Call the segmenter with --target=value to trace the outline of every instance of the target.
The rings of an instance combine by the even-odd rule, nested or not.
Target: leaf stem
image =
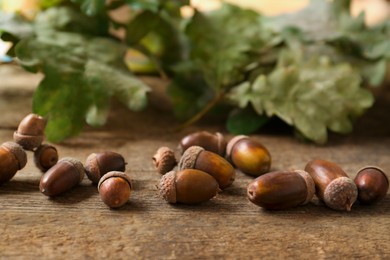
[[[176,127],[175,130],[178,131],[179,131],[197,122],[198,121],[210,111],[224,96],[225,92],[221,92],[216,95],[215,95],[213,99],[208,102],[202,109],[189,119],[182,124]]]

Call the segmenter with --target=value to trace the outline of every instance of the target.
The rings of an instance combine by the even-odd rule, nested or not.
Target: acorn
[[[389,188],[389,179],[381,168],[374,166],[367,166],[359,170],[354,180],[358,190],[358,199],[360,203],[365,204],[372,204],[377,202],[383,199],[386,195]]]
[[[71,189],[79,184],[83,180],[84,176],[84,168],[81,162],[73,158],[65,157],[59,161],[45,173],[41,177],[39,188],[42,193],[47,196],[56,196],[62,193]]]
[[[235,137],[228,142],[226,151],[227,155],[227,159],[238,169],[242,172],[249,175],[254,176],[259,176],[265,173],[269,172],[271,165],[271,156],[268,150],[263,145],[247,136],[240,135]]]
[[[347,174],[342,170],[340,166],[332,162],[324,160],[317,159],[311,161],[307,163],[305,169],[312,177],[315,183],[316,187],[316,195],[329,207],[336,210],[345,210],[350,211],[352,206],[357,199],[358,191],[356,186],[353,180],[349,178]]]
[[[107,173],[113,171],[117,171],[124,172],[127,164],[125,160],[121,154],[114,152],[108,151],[98,153],[93,153],[88,156],[86,160],[85,167],[85,171],[88,177],[94,184],[98,184],[101,177]]]
[[[221,133],[218,132],[214,134],[211,133],[206,131],[200,131],[188,135],[182,138],[179,144],[179,150],[182,155],[189,147],[194,146],[199,146],[203,148],[208,151],[213,152],[221,156],[225,156],[226,145],[226,141]]]
[[[14,142],[4,142],[0,147],[0,185],[10,180],[15,175],[17,171],[25,167],[27,163],[27,157],[26,153],[22,147],[18,144]]]
[[[57,163],[59,158],[57,149],[53,146],[48,144],[43,144],[38,147],[34,152],[34,162],[37,168],[41,170],[43,172],[45,172]]]
[[[157,151],[155,155],[152,157],[153,163],[158,173],[162,175],[172,170],[176,166],[177,162],[175,155],[173,150],[167,147],[160,147]]]
[[[233,182],[235,178],[235,170],[231,164],[222,157],[212,152],[208,151],[201,147],[197,146],[192,146],[185,151],[181,158],[178,166],[178,170],[191,169],[195,169],[200,170],[209,174],[215,178],[219,184],[219,187],[222,189],[229,187]]]
[[[185,169],[178,171],[171,171],[162,176],[158,186],[161,197],[170,203],[175,203],[194,204],[203,202],[207,201],[216,196],[219,191],[219,186],[217,181],[210,175],[202,171],[194,169]]]
[[[286,209],[306,204],[312,200],[315,192],[315,185],[313,179],[307,172],[300,170],[295,170],[291,171],[275,171],[264,174],[258,177],[249,184],[247,188],[247,196],[250,201],[255,204],[266,209],[275,210],[279,210]]]
[[[47,123],[46,119],[36,114],[29,114],[20,122],[17,131],[15,131],[13,136],[15,142],[22,146],[26,150],[32,151],[38,147],[39,147],[42,142],[44,138],[44,131]]]
[[[103,176],[100,180],[98,184],[98,188],[99,194],[102,200],[105,204],[111,208],[118,208],[126,204],[129,199],[131,193],[132,187],[130,177],[126,173],[118,171],[110,171]]]

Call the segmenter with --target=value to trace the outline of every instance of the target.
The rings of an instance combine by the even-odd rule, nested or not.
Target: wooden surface
[[[41,174],[34,166],[31,153],[28,154],[28,165],[9,182],[0,187],[0,258],[34,259],[38,257],[56,259],[72,258],[83,259],[98,259],[102,258],[117,259],[269,259],[328,259],[333,258],[390,259],[390,194],[378,205],[368,206],[355,205],[351,212],[338,212],[327,208],[317,200],[305,206],[283,211],[266,211],[250,203],[246,197],[246,187],[252,178],[238,173],[232,186],[207,203],[193,206],[167,204],[157,196],[156,186],[160,177],[153,169],[151,158],[157,148],[163,145],[175,148],[181,136],[196,130],[225,131],[223,125],[203,123],[180,132],[170,131],[176,122],[169,114],[162,114],[151,108],[141,113],[132,113],[117,105],[110,115],[109,122],[106,127],[99,129],[86,128],[81,135],[56,145],[61,157],[71,156],[84,162],[89,153],[110,150],[121,153],[128,162],[127,171],[133,179],[134,191],[128,203],[120,210],[110,210],[101,202],[96,188],[86,179],[76,188],[58,197],[50,199],[39,192],[38,185]],[[308,143],[302,143],[278,128],[267,129],[254,136],[269,149],[273,157],[273,169],[302,169],[308,160],[315,158],[327,159],[338,163],[353,177],[358,169],[368,164],[381,166],[389,175],[390,171],[390,128],[389,119],[390,97],[388,88],[379,91],[377,104],[362,118],[358,120],[354,134],[347,136],[332,136],[328,146],[318,146]],[[22,73],[0,64],[0,106],[2,113],[0,120],[0,142],[10,141],[20,119],[30,112],[33,87],[39,76]],[[21,80],[18,84],[14,84],[16,80]]]

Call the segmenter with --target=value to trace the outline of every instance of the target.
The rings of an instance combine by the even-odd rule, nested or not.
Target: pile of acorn
[[[103,202],[110,207],[115,208],[122,206],[128,201],[131,191],[131,181],[129,176],[125,173],[126,163],[124,159],[120,154],[109,151],[98,153],[93,153],[88,156],[86,160],[85,166],[78,160],[70,157],[66,157],[59,160],[57,149],[53,146],[48,144],[42,144],[44,137],[44,132],[46,125],[46,119],[36,114],[28,114],[20,123],[17,130],[14,133],[14,142],[5,142],[0,147],[0,185],[8,181],[15,175],[17,171],[25,167],[27,163],[27,155],[25,151],[32,151],[34,154],[34,163],[43,173],[40,180],[39,189],[45,195],[51,197],[59,195],[80,184],[86,174],[93,184],[97,185],[100,196]]]
[[[184,136],[179,145],[180,161],[176,160],[175,152],[167,147],[160,147],[152,158],[156,169],[162,175],[158,186],[161,197],[170,203],[180,203],[193,204],[210,200],[223,190],[231,186],[235,179],[236,171],[256,177],[247,187],[247,198],[255,204],[267,209],[284,209],[308,203],[313,199],[314,194],[329,207],[336,210],[350,210],[356,200],[363,204],[376,203],[385,197],[389,188],[389,180],[384,171],[374,165],[361,168],[353,181],[336,163],[318,159],[310,161],[303,170],[271,171],[271,155],[265,146],[250,137],[241,135],[233,138],[227,143],[222,134],[203,131]],[[84,166],[79,160],[69,157],[59,159],[57,149],[50,144],[43,144],[46,119],[36,114],[29,114],[20,123],[14,134],[14,142],[5,142],[0,147],[0,185],[8,181],[27,164],[26,151],[32,151],[34,155],[34,163],[43,173],[40,180],[39,189],[45,195],[50,197],[59,195],[80,184],[85,175],[97,186],[102,201],[111,208],[119,208],[128,202],[132,188],[130,176],[125,173],[126,163],[122,155],[109,151],[88,155]]]
[[[334,163],[329,161],[318,159],[308,162],[304,170],[286,170],[270,172],[271,166],[271,156],[266,147],[257,141],[247,136],[237,136],[226,142],[222,134],[218,133],[214,134],[203,131],[194,133],[184,137],[179,144],[179,150],[182,155],[178,163],[173,150],[167,147],[159,148],[153,158],[153,162],[157,170],[162,176],[158,186],[161,197],[170,203],[185,203],[190,204],[204,202],[214,197],[222,190],[230,186],[235,178],[235,168],[243,173],[256,177],[247,187],[247,197],[253,203],[264,208],[274,210],[285,209],[306,204],[313,200],[314,194],[330,208],[337,210],[345,210],[350,211],[357,198],[361,204],[371,204],[379,201],[385,197],[389,187],[389,181],[387,176],[380,168],[373,166],[367,166],[358,171],[354,180],[350,179],[341,167]]]

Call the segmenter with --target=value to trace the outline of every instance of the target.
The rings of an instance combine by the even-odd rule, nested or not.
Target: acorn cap
[[[24,135],[18,132],[14,132],[13,137],[14,141],[19,144],[25,149],[28,150],[32,150],[40,146],[40,145],[43,141],[44,137],[43,135],[31,136],[33,135]]]
[[[333,209],[338,210],[345,210],[350,211],[353,204],[356,201],[358,193],[357,187],[352,179],[347,177],[339,177],[330,182],[326,188],[324,192],[324,201],[327,206]]]
[[[205,150],[205,149],[199,146],[191,146],[185,151],[180,160],[178,167],[179,170],[186,169],[193,169],[195,165],[197,158],[200,153]]]
[[[176,176],[176,172],[174,171],[170,171],[161,177],[158,187],[160,194],[160,196],[168,202],[171,203],[175,203],[177,202],[176,197],[176,186],[175,182]]]
[[[233,148],[235,144],[244,139],[248,139],[249,137],[245,135],[240,135],[236,136],[229,141],[226,148],[226,158],[229,160],[231,160],[231,153]]]
[[[2,146],[11,152],[15,157],[18,162],[18,166],[19,170],[25,167],[27,163],[27,155],[22,146],[14,142],[9,141],[2,144]]]
[[[164,174],[172,170],[177,163],[174,152],[173,150],[167,147],[160,147],[152,158],[153,159],[153,163],[158,172],[163,175]]]
[[[122,178],[128,182],[130,189],[132,188],[131,179],[129,175],[123,172],[117,171],[112,171],[103,175],[100,179],[98,185],[98,191],[100,191],[100,187],[103,182],[108,179],[114,177],[118,177]]]
[[[84,177],[85,171],[83,164],[78,160],[70,157],[64,157],[64,158],[58,161],[57,163],[65,162],[68,163],[72,164],[76,169],[79,174],[80,178],[80,182],[82,181]]]
[[[305,200],[302,204],[302,205],[306,204],[311,201],[315,193],[315,184],[313,179],[308,172],[301,170],[295,170],[295,172],[299,174],[304,180],[306,184],[307,190],[307,196]]]

